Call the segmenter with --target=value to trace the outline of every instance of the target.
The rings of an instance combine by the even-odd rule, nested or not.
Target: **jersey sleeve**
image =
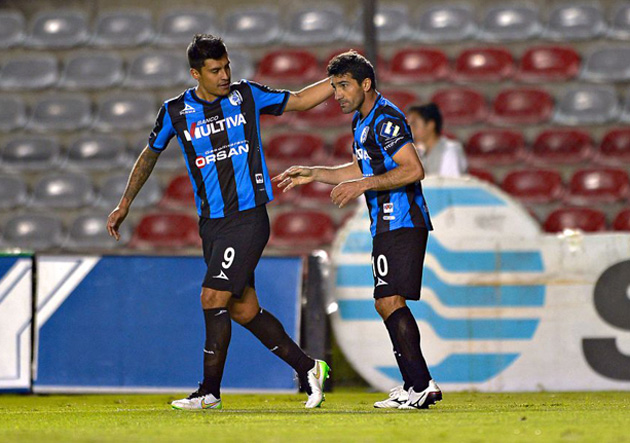
[[[162,152],[166,147],[174,135],[175,137],[175,131],[169,114],[167,111],[167,105],[163,104],[158,113],[154,127],[149,137],[148,146],[154,151],[158,153]]]
[[[379,146],[392,158],[398,150],[408,143],[413,143],[413,138],[409,127],[405,119],[397,116],[383,115],[376,124],[375,131],[376,140]]]
[[[283,113],[289,98],[290,92],[286,90],[273,89],[255,82],[248,82],[251,88],[256,108],[260,114],[267,114],[279,116]]]

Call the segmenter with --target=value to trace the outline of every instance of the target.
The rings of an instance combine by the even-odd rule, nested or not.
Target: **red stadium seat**
[[[311,164],[324,157],[324,143],[321,137],[317,135],[308,133],[285,133],[276,135],[267,141],[264,145],[265,156],[269,165],[277,169],[280,165],[287,166],[297,164]]]
[[[194,195],[191,182],[189,177],[186,173],[175,177],[170,181],[160,202],[160,206],[170,208],[190,208],[195,206]]]
[[[550,170],[533,170],[529,169],[509,172],[505,177],[502,184],[502,188],[511,195],[526,203],[550,203],[559,199],[562,195],[564,191],[561,174],[559,172]]]
[[[489,183],[494,184],[496,183],[493,174],[489,171],[481,169],[475,168],[469,168],[468,172],[468,175],[475,177],[483,181],[485,181]]]
[[[333,158],[333,163],[335,164],[343,162],[348,162],[352,161],[353,149],[354,135],[350,132],[346,132],[338,137],[335,141],[333,145],[333,150],[332,154]]]
[[[546,232],[561,232],[565,229],[578,229],[587,232],[596,232],[606,230],[606,221],[605,214],[598,210],[587,208],[562,208],[553,211],[548,215],[544,223],[544,228]]]
[[[304,84],[322,77],[319,64],[315,56],[308,51],[287,49],[269,52],[262,58],[259,64],[256,76],[256,80],[262,83],[281,84]]]
[[[521,88],[517,89],[507,89],[500,92],[496,97],[493,103],[493,108],[489,120],[491,123],[499,125],[511,125],[538,124],[548,121],[552,114],[553,108],[553,100],[550,94],[544,90],[531,88]]]
[[[138,224],[133,235],[130,245],[137,248],[177,248],[200,245],[201,241],[198,234],[198,224],[196,219],[190,215],[171,213],[165,213],[163,214],[149,214],[144,216]]]
[[[487,109],[485,100],[481,93],[475,90],[466,88],[457,88],[453,89],[448,89],[437,91],[432,97],[430,101],[438,105],[442,113],[444,120],[445,126],[456,125],[470,125],[484,121],[487,115]]]
[[[393,83],[399,83],[404,84],[422,82],[433,82],[447,79],[450,73],[448,59],[444,52],[438,49],[426,48],[412,48],[397,51],[393,56],[390,62],[390,81]]]
[[[514,72],[514,60],[511,54],[507,49],[495,47],[496,48],[473,48],[467,49],[461,52],[455,62],[453,78],[456,81],[468,82],[472,81],[491,82],[496,82],[505,80],[511,78]]]
[[[318,182],[312,182],[301,187],[300,198],[300,204],[313,205],[332,204],[330,195],[334,186]]]
[[[323,103],[308,111],[300,112],[296,113],[296,121],[295,125],[302,128],[318,128],[323,127],[346,126],[350,129],[353,113],[347,114],[342,113],[339,103],[332,97]]]
[[[579,54],[572,47],[550,46],[536,47],[528,49],[522,58],[519,69],[516,76],[518,80],[526,82],[559,81],[568,80],[577,76],[579,72],[581,63]]]
[[[290,127],[290,126],[295,118],[295,112],[289,112],[281,115],[282,116],[277,116],[264,114],[260,116],[260,122],[263,127]]]
[[[510,130],[495,129],[479,131],[473,134],[466,145],[465,150],[469,163],[474,166],[497,165],[513,164],[521,158],[525,144],[523,134],[519,132]]]
[[[401,111],[405,112],[410,106],[419,101],[419,99],[417,95],[411,92],[402,90],[396,90],[386,89],[381,91],[383,96],[397,106]]]
[[[630,194],[630,181],[627,172],[622,169],[596,169],[590,168],[577,171],[573,174],[569,184],[569,193],[566,198],[571,204],[580,205],[584,205],[614,203],[627,198]]]
[[[630,207],[619,212],[615,218],[612,225],[613,229],[617,231],[630,231]]]
[[[272,224],[272,232],[270,240],[270,245],[276,247],[289,247],[294,248],[307,247],[315,247],[331,243],[334,237],[335,229],[333,222],[329,215],[324,212],[305,210],[297,210],[295,211],[282,213],[275,218]]]
[[[630,164],[630,128],[618,128],[610,131],[605,135],[595,156],[594,160],[599,163],[614,166],[621,164]]]
[[[590,135],[586,132],[578,130],[566,129],[555,129],[542,131],[536,138],[532,146],[530,159],[532,163],[541,165],[542,166],[550,164],[574,164],[583,162],[587,160],[591,157],[593,150],[593,143]]]

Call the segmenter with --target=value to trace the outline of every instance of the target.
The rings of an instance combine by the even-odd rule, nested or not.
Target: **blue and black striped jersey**
[[[178,97],[168,100],[162,105],[148,143],[150,149],[158,153],[164,150],[172,137],[176,136],[181,147],[192,184],[199,216],[209,218],[220,218],[267,203],[273,199],[272,187],[263,152],[260,133],[260,114],[282,115],[290,94],[288,91],[271,89],[253,82],[242,80],[231,85],[229,94],[210,102],[200,99],[193,88],[187,90]]]
[[[379,94],[372,110],[362,120],[359,112],[355,113],[352,126],[354,135],[353,150],[364,177],[383,174],[397,167],[393,157],[404,145],[413,142],[412,135],[404,114],[392,103]],[[407,227],[424,227],[432,231],[432,225],[420,182],[416,182],[396,189],[385,191],[367,191],[365,195],[371,221],[371,236],[381,233]]]

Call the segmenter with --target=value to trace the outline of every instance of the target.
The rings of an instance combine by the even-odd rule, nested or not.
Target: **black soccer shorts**
[[[374,281],[374,299],[397,295],[409,300],[420,300],[420,295],[424,260],[428,237],[428,230],[424,228],[400,228],[395,230],[377,234],[373,239],[372,266]]]
[[[255,208],[222,218],[212,219],[202,217],[199,221],[199,232],[202,239],[203,254],[207,267],[207,271],[202,286],[206,288],[223,291],[229,291],[237,298],[241,297],[244,290],[247,286],[255,287],[254,272],[269,238],[270,232],[269,220],[265,204]]]

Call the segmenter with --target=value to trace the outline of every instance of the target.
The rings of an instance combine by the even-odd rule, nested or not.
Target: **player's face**
[[[408,122],[411,129],[414,140],[425,143],[430,135],[431,136],[433,131],[433,127],[432,122],[428,123],[419,115],[415,112],[410,112],[407,116]]]
[[[334,92],[334,97],[340,105],[343,113],[346,114],[356,111],[361,107],[365,99],[365,89],[353,78],[351,74],[344,74],[342,75],[337,75],[332,77],[331,82]]]
[[[206,59],[200,71],[191,68],[191,74],[198,82],[200,88],[204,90],[207,94],[218,97],[227,95],[230,89],[231,77],[230,61],[227,54],[219,59]]]

